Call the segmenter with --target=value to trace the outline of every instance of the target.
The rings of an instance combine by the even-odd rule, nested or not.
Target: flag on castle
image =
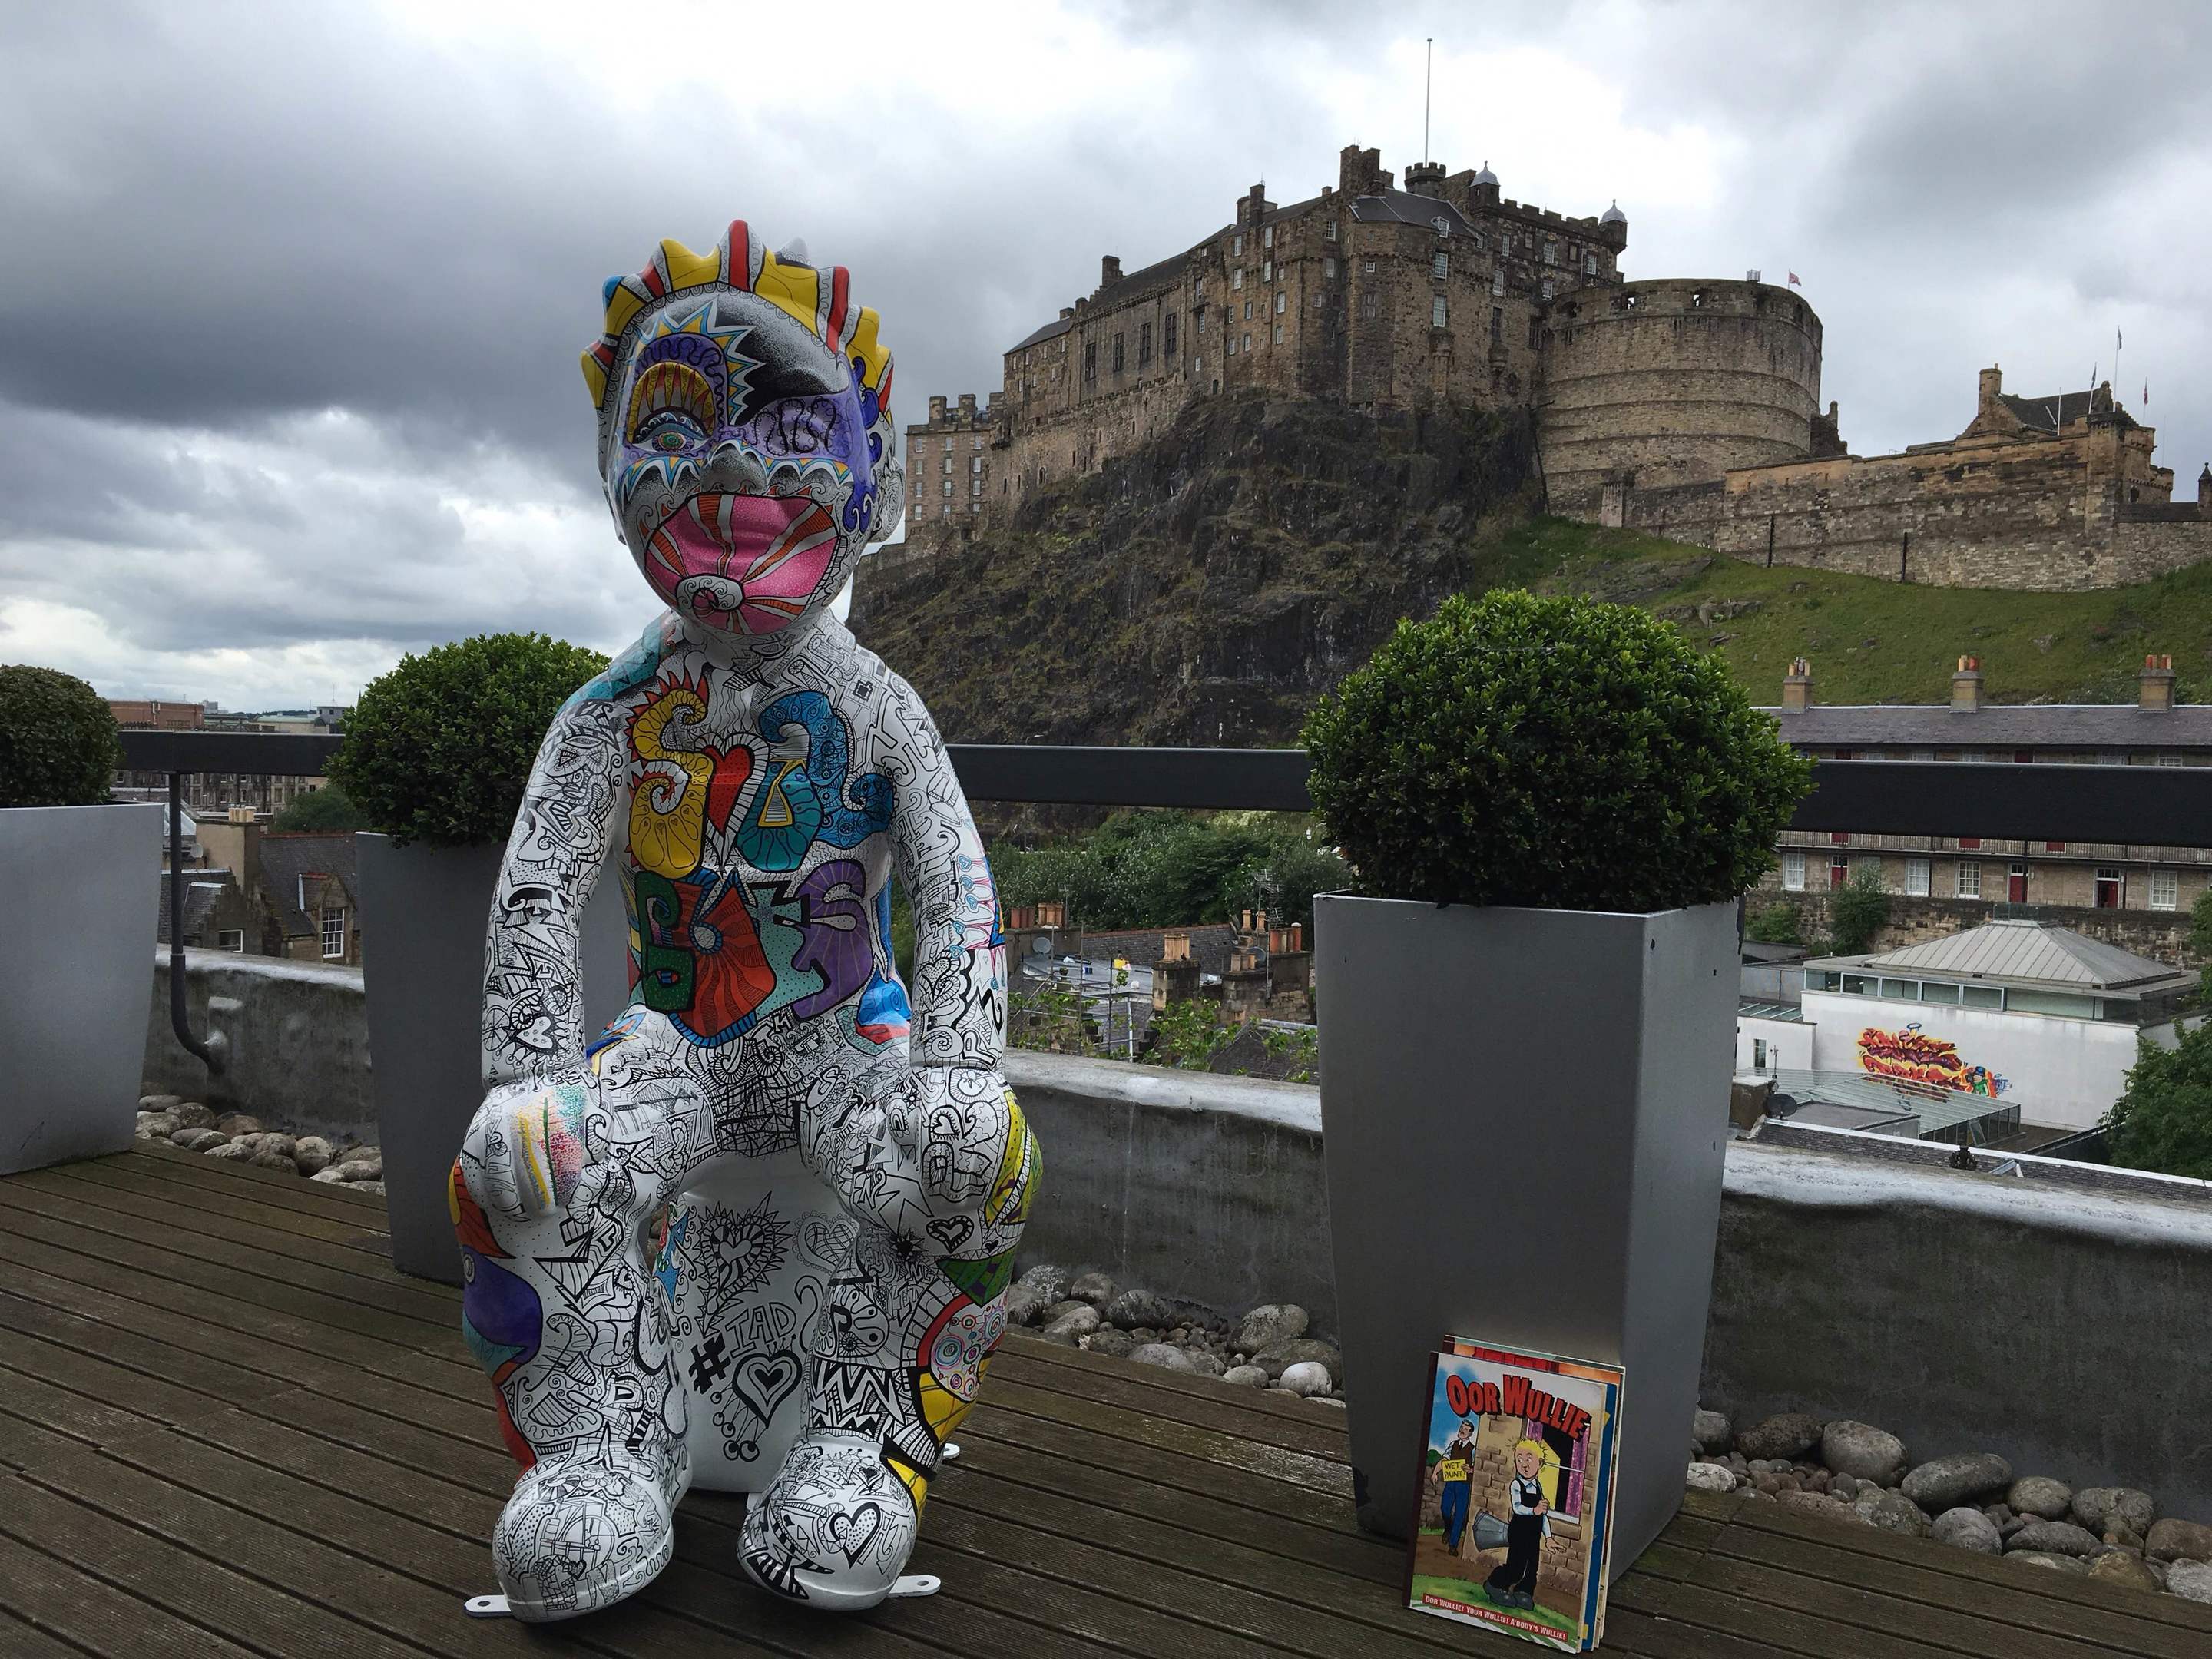
[[[1795,270],[1790,270],[1788,274],[1788,282],[1790,285],[1802,287],[1802,283]]]

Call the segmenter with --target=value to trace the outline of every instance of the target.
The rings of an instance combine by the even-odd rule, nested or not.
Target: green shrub
[[[1879,878],[1863,869],[1855,871],[1844,886],[1835,892],[1830,907],[1834,954],[1847,956],[1864,954],[1871,950],[1875,939],[1890,918],[1890,896]]]
[[[1747,937],[1753,941],[1767,944],[1796,945],[1803,944],[1796,909],[1787,903],[1777,903],[1762,908],[1751,915],[1747,924]]]
[[[1316,705],[1305,725],[1315,800],[1330,835],[1369,895],[1437,902],[1645,912],[1735,898],[1772,865],[1774,838],[1811,782],[1811,765],[1781,743],[1771,720],[1753,709],[1718,657],[1698,653],[1669,626],[1627,606],[1499,589],[1479,599],[1453,595],[1427,623],[1402,622],[1367,664]]]
[[[364,690],[348,720],[344,741],[331,768],[331,776],[356,802],[370,823],[403,845],[416,840],[441,847],[502,842],[509,832],[544,733],[564,700],[608,664],[595,652],[534,633],[477,636],[408,657]]]
[[[354,831],[371,827],[359,808],[341,786],[331,782],[317,791],[297,798],[273,817],[268,827],[271,833],[329,833]]]
[[[1312,893],[1344,885],[1347,876],[1340,859],[1310,841],[1308,821],[1301,816],[1232,812],[1200,817],[1164,811],[1121,812],[1082,838],[1027,851],[1002,846],[993,849],[990,860],[1002,901],[1009,907],[1065,899],[1079,925],[1092,929],[1179,926],[1224,921],[1244,908],[1266,909],[1274,922],[1312,924]]]
[[[107,702],[86,682],[55,670],[24,665],[0,665],[0,806],[59,806],[100,804],[108,801],[121,756],[116,720]]]
[[[2110,1133],[2110,1156],[2114,1164],[2198,1178],[2212,1178],[2212,1024],[2200,1024],[2185,1033],[2171,1051],[2145,1038],[2139,1042],[2138,1065],[2127,1074],[2125,1091],[2103,1120]]]

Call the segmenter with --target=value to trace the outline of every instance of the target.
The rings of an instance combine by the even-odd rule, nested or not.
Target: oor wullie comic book
[[[1409,1555],[1408,1603],[1413,1609],[1510,1632],[1559,1650],[1578,1653],[1597,1647],[1603,1624],[1621,1368],[1448,1338],[1433,1361],[1418,1518]]]

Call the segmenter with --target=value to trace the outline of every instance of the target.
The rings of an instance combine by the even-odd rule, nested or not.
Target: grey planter
[[[459,1285],[462,1266],[448,1208],[447,1178],[471,1118],[483,1098],[480,1028],[488,921],[503,853],[501,848],[395,847],[383,834],[363,833],[357,837],[364,982],[371,1068],[394,1262],[403,1272]],[[626,999],[627,932],[617,877],[611,867],[604,872],[586,911],[582,933],[586,1033],[593,1033],[621,1010]]]
[[[0,1175],[125,1150],[132,1144],[157,930],[164,809],[156,804],[0,809]]]
[[[1737,986],[1735,906],[1725,903],[1650,915],[1462,907],[1326,895],[1316,898],[1316,994],[1321,1016],[1324,1147],[1358,1517],[1368,1529],[1404,1538],[1413,1526],[1431,1352],[1449,1334],[1625,1366],[1611,1571],[1624,1571],[1680,1508],[1704,1341],[1719,1212]]]

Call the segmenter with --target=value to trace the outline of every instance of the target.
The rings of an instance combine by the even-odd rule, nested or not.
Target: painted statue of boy
[[[1004,1327],[1003,1293],[1038,1176],[1038,1153],[999,1069],[1004,1026],[1002,939],[984,853],[938,735],[911,688],[856,642],[831,609],[865,545],[898,522],[903,497],[877,316],[851,301],[846,272],[768,252],[739,221],[709,253],[665,241],[644,270],[606,284],[605,336],[586,355],[606,495],[624,542],[666,610],[631,649],[565,704],[545,737],[507,850],[490,924],[483,1018],[487,1094],[455,1165],[450,1194],[464,1250],[465,1334],[496,1384],[504,1434],[524,1470],[495,1533],[495,1565],[514,1613],[544,1620],[592,1611],[641,1589],[671,1557],[672,1512],[689,1486],[751,1492],[739,1553],[749,1573],[776,1593],[828,1608],[865,1608],[889,1594],[914,1545],[926,1486]],[[610,846],[620,846],[633,957],[629,1006],[588,1047],[580,1016],[579,918]],[[890,883],[908,894],[915,927],[912,1004],[892,958]]]

